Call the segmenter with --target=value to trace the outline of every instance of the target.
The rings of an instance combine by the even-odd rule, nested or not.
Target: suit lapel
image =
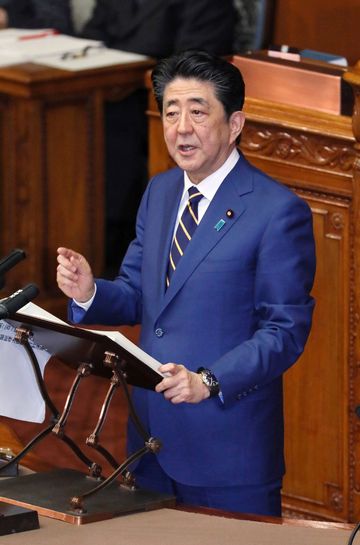
[[[164,296],[166,283],[166,276],[168,264],[170,246],[172,241],[172,237],[178,209],[183,190],[183,171],[177,170],[175,175],[176,177],[175,183],[170,183],[166,184],[164,191],[162,191],[159,197],[162,200],[158,204],[159,215],[156,219],[156,226],[152,225],[151,229],[152,235],[156,241],[156,248],[154,251],[154,274],[153,285],[157,286],[158,294],[157,299],[161,301]]]
[[[204,260],[207,255],[229,232],[244,212],[245,206],[242,195],[251,192],[253,187],[251,169],[245,160],[241,157],[236,165],[220,186],[214,198],[210,204],[192,239],[179,263],[176,271],[173,275],[170,285],[165,294],[161,311],[169,304],[198,265]],[[219,229],[215,227],[221,219],[226,223]],[[226,213],[229,209],[233,213],[232,217],[228,217]],[[167,241],[169,248],[172,232]],[[168,256],[166,256],[165,275],[167,264]]]

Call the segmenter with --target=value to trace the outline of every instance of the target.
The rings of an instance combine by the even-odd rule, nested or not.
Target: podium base
[[[0,467],[1,471],[0,475],[0,479],[4,477],[15,477],[19,474],[18,468],[18,464],[16,463],[11,464],[9,467],[4,467],[8,462],[8,460],[4,460],[0,458]]]
[[[0,502],[0,536],[21,532],[31,530],[38,529],[39,527],[38,515],[36,511],[31,510],[12,505],[10,505]]]
[[[114,481],[103,489],[86,499],[84,512],[75,511],[69,503],[72,497],[81,495],[93,489],[100,482],[93,478],[73,469],[60,469],[44,473],[36,473],[11,479],[7,479],[0,483],[0,500],[6,503],[36,510],[39,514],[77,525],[103,520],[131,513],[158,509],[164,507],[171,507],[175,505],[175,497],[142,489],[131,490]]]

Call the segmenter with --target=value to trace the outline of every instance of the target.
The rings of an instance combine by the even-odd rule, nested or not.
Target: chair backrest
[[[235,35],[234,52],[244,52],[250,50],[256,50],[266,48],[272,41],[276,7],[276,0],[234,0],[234,4],[239,17]]]

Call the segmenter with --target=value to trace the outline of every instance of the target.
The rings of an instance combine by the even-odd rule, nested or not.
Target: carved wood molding
[[[324,224],[324,235],[327,237],[338,240],[342,240],[344,233],[344,229],[347,223],[345,214],[341,210],[348,210],[351,205],[351,199],[342,197],[328,193],[313,192],[310,190],[305,190],[289,185],[287,186],[304,199],[309,201],[309,199],[319,201],[318,203],[311,206],[313,214],[319,214],[323,216]],[[326,204],[339,207],[337,211],[330,210]]]
[[[244,128],[242,136],[241,147],[245,153],[257,154],[273,158],[294,164],[304,165],[337,171],[342,174],[347,173],[351,174],[356,156],[352,141],[348,143],[338,141],[333,138],[323,136],[308,134],[294,130],[284,130],[277,127],[249,121]]]
[[[326,493],[326,503],[333,511],[338,512],[342,512],[344,508],[344,498],[342,489],[338,485],[331,483],[325,483]]]
[[[358,61],[353,68],[351,68],[344,74],[343,79],[348,82],[351,86],[353,90],[354,96],[354,106],[352,120],[352,126],[354,135],[358,142],[360,142],[360,61]]]
[[[311,518],[311,513],[318,513],[320,507],[323,511],[328,511],[328,513],[323,512],[323,517],[330,516],[336,513],[337,515],[344,511],[344,496],[342,488],[338,485],[333,483],[323,482],[324,490],[324,501],[318,501],[311,498],[298,495],[284,493],[283,498],[284,508],[294,514],[301,512],[305,519],[304,513],[309,513]],[[290,502],[294,501],[298,503],[298,508],[290,507],[287,503],[290,499]]]
[[[324,206],[324,201],[330,204],[335,205],[339,205],[346,208],[350,207],[352,201],[350,197],[343,196],[330,192],[322,192],[309,189],[305,189],[289,184],[285,184],[300,196],[305,199],[312,199],[318,201],[323,208]]]
[[[350,487],[349,508],[351,520],[358,519],[358,513],[360,509],[360,425],[357,407],[360,403],[360,343],[358,334],[360,317],[358,296],[359,290],[359,281],[355,272],[359,270],[360,260],[356,246],[352,245],[351,250],[351,260],[353,264],[350,273],[350,283],[353,288],[350,301],[350,367],[349,371],[350,377],[349,406],[350,411],[349,418],[350,431],[349,444],[349,475]],[[360,239],[359,215],[360,207],[360,197],[358,189],[360,182],[360,61],[355,66],[344,74],[344,78],[352,87],[355,99],[352,120],[352,127],[356,141],[354,148],[357,154],[353,168],[354,192],[354,204],[352,225],[353,231],[352,235],[358,243]]]
[[[317,511],[309,513],[300,510],[296,510],[285,505],[282,509],[282,517],[285,518],[300,520],[306,520],[313,521],[315,516],[317,521],[329,521],[330,517],[325,515],[321,516]],[[333,518],[330,519],[333,521]]]

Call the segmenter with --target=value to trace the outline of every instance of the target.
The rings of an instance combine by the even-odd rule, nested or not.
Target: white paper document
[[[80,50],[78,55],[70,56],[57,56],[53,55],[42,58],[38,60],[40,64],[64,70],[75,71],[109,66],[121,64],[140,62],[149,59],[146,56],[134,53],[110,49],[103,47],[95,47],[88,50],[88,52],[84,56]]]
[[[39,390],[30,360],[23,346],[14,341],[15,333],[15,328],[4,320],[0,320],[0,415],[24,421],[40,423],[44,421],[45,415],[45,404]],[[51,355],[43,347],[37,347],[32,344],[42,375],[46,365]]]
[[[96,330],[84,327],[80,328],[102,336],[106,336],[125,349],[162,377],[163,375],[158,371],[158,367],[161,365],[159,361],[154,358],[140,348],[121,333],[119,331],[111,330]],[[70,328],[75,327],[58,318],[35,304],[30,302],[19,310],[17,314],[22,314],[66,326]]]
[[[27,30],[27,34],[20,34],[14,29],[8,29],[10,34],[2,38],[2,31],[0,31],[0,66],[4,66],[17,64],[25,62],[35,62],[40,63],[41,58],[59,58],[66,53],[68,54],[82,51],[86,48],[92,47],[97,48],[102,45],[102,42],[93,40],[82,39],[60,34],[53,34],[45,30],[44,32],[36,31],[32,35]]]
[[[51,35],[59,34],[56,30],[49,28],[34,29],[14,28],[0,29],[0,47],[7,43],[13,43],[19,40],[26,40],[34,38],[39,38]]]
[[[66,70],[74,71],[120,64],[143,61],[149,57],[139,54],[109,49],[105,47],[101,41],[79,38],[57,33],[50,29],[29,30],[11,29],[0,30],[0,66],[5,66],[28,62],[32,62]]]
[[[12,58],[13,62],[17,62],[38,61],[42,58],[52,56],[60,56],[66,53],[79,52],[88,47],[99,47],[103,42],[92,40],[82,39],[60,34],[46,35],[36,38],[22,39],[20,38],[14,41],[0,40],[0,55],[3,57]]]

